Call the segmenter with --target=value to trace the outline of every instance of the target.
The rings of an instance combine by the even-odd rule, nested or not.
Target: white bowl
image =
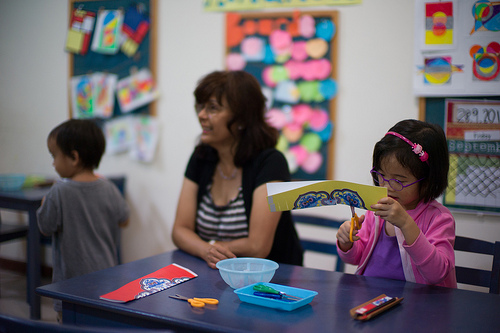
[[[231,288],[235,289],[256,283],[263,282],[268,282],[271,280],[279,266],[278,263],[271,260],[258,258],[233,258],[219,261],[216,265],[222,278]]]

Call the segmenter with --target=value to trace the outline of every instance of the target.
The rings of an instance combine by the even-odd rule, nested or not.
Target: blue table
[[[51,187],[44,187],[40,188],[34,188],[15,191],[0,191],[0,208],[27,212],[29,217],[29,224],[27,248],[27,299],[30,306],[30,319],[40,319],[40,298],[35,292],[35,288],[40,285],[40,270],[41,261],[40,252],[40,239],[41,235],[38,228],[37,222],[36,211],[40,207],[42,199],[49,191]]]
[[[240,302],[236,294],[221,278],[217,270],[210,269],[205,262],[181,251],[176,250],[67,280],[37,288],[40,295],[63,300],[63,322],[84,325],[128,327],[167,328],[180,332],[193,331],[207,332],[211,331],[226,332],[323,332],[327,331],[346,332],[361,330],[365,332],[382,332],[403,329],[408,332],[486,332],[498,329],[497,317],[500,312],[500,299],[498,295],[446,288],[378,278],[371,278],[336,272],[319,270],[281,264],[271,282],[315,291],[319,293],[310,304],[290,312],[276,310]],[[100,295],[105,294],[171,263],[176,263],[195,271],[198,277],[164,291],[126,303],[115,303],[98,299]],[[402,303],[367,322],[354,321],[349,314],[349,310],[381,294],[405,298]],[[167,297],[178,293],[185,296],[212,297],[221,300],[215,309],[196,309],[184,302]]]

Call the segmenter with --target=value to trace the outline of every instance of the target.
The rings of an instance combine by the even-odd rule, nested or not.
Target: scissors
[[[192,307],[196,307],[199,308],[203,307],[207,304],[214,305],[218,304],[220,302],[216,299],[212,298],[199,298],[193,297],[195,298],[190,298],[177,294],[174,296],[168,296],[175,299],[177,299],[187,301]]]
[[[289,295],[283,292],[277,290],[269,286],[263,285],[265,284],[258,284],[253,286],[253,290],[255,290],[254,295],[263,297],[285,299],[299,300],[302,298],[295,296]]]
[[[353,241],[353,234],[354,230],[359,230],[361,229],[361,225],[359,221],[359,218],[355,212],[355,207],[351,205],[351,210],[352,214],[350,230],[349,238],[352,243]]]

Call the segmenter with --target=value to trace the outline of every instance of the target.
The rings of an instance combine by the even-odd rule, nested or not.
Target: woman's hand
[[[338,230],[336,237],[337,237],[339,246],[342,251],[346,252],[352,248],[353,244],[350,240],[351,219],[343,223]],[[357,241],[361,238],[357,235],[359,231],[355,229],[353,232],[353,238],[352,236],[353,241]],[[365,218],[365,215],[360,215],[359,220],[360,224],[362,224]]]
[[[205,252],[203,258],[211,268],[216,269],[216,263],[222,260],[230,258],[237,258],[228,248],[224,246],[224,242],[215,242],[214,244],[210,244],[205,248]]]

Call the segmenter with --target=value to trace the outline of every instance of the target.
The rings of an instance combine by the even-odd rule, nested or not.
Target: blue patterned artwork
[[[313,191],[309,192],[299,195],[296,201],[295,201],[293,209],[298,209],[316,207],[328,205],[344,204],[358,208],[367,209],[363,200],[357,192],[349,189],[340,189],[338,190],[333,190],[330,194],[324,191]]]

